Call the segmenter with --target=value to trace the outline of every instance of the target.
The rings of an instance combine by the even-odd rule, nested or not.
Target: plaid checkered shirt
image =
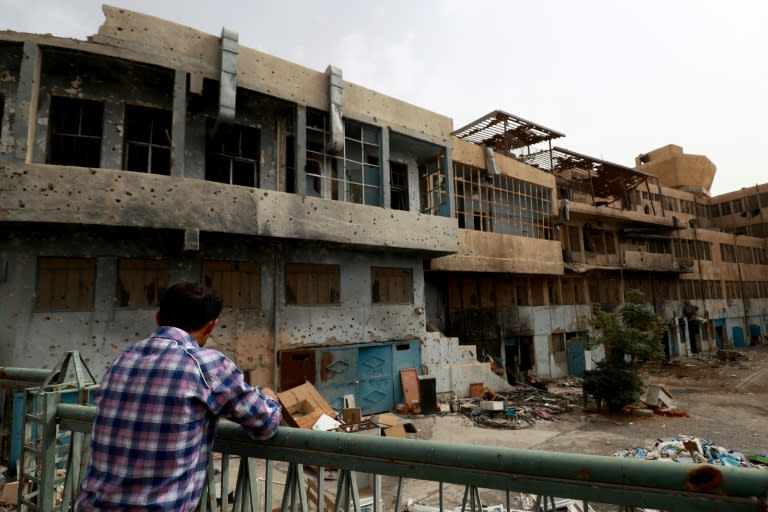
[[[106,373],[96,397],[97,411],[92,430],[91,457],[76,504],[77,511],[110,510],[138,511],[143,510],[189,511],[195,509],[200,498],[219,416],[241,424],[253,439],[268,439],[275,434],[281,419],[281,408],[277,401],[260,393],[260,388],[245,384],[243,373],[227,358],[216,350],[199,347],[195,340],[184,331],[173,327],[159,327],[146,339],[125,350]]]

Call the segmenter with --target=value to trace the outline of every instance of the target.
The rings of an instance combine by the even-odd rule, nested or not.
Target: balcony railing
[[[444,504],[444,485],[459,485],[465,490],[461,510],[484,511],[480,495],[493,492],[506,497],[506,510],[510,510],[510,494],[521,493],[539,496],[538,510],[555,510],[556,497],[577,500],[581,507],[614,505],[610,510],[634,510],[634,506],[679,512],[768,511],[768,471],[681,463],[662,463],[632,459],[457,444],[288,428],[282,428],[271,441],[252,441],[238,425],[223,420],[219,426],[214,447],[218,467],[209,469],[209,479],[200,506],[201,511],[235,510],[309,512],[340,511],[361,512],[361,505],[355,472],[388,476],[393,490],[384,493],[380,478],[373,478],[373,502],[366,508],[375,512],[405,510],[403,484],[412,479],[435,482],[437,492],[434,510],[452,510],[456,504]],[[32,413],[28,412],[30,438],[25,444],[25,469],[20,478],[20,510],[69,511],[86,461],[94,407],[59,403],[55,392],[40,391],[29,395],[35,402]],[[330,470],[336,472],[335,492],[329,492],[325,477]],[[231,472],[232,460],[239,459],[239,466]]]

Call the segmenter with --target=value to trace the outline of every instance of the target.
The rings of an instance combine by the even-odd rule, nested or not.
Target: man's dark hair
[[[173,285],[164,292],[160,300],[159,319],[160,325],[177,327],[186,331],[192,331],[202,328],[210,321],[216,319],[220,315],[223,305],[222,300],[214,290],[200,283],[190,282],[181,282]]]

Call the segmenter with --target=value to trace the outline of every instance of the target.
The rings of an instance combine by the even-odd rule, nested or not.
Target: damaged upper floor
[[[434,267],[560,275],[572,264],[690,272],[690,254],[705,255],[695,231],[703,229],[758,236],[768,233],[762,220],[768,190],[718,201],[702,187],[686,186],[670,169],[698,169],[703,185],[715,166],[672,145],[640,156],[634,169],[551,145],[564,134],[499,110],[454,131],[450,119],[342,80],[342,71],[332,66],[320,73],[238,45],[236,33],[225,29],[219,38],[134,12],[105,6],[106,22],[88,42],[10,32],[0,33],[0,160],[4,192],[13,198],[3,210],[4,221],[53,222],[184,230],[184,250],[198,249],[201,231],[313,240],[423,252],[442,259]],[[750,256],[761,265],[763,253]]]

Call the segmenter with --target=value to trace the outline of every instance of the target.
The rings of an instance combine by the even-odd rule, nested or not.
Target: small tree
[[[597,398],[598,402],[604,401],[609,410],[616,411],[638,400],[642,392],[644,385],[639,376],[639,365],[641,361],[661,359],[665,356],[661,340],[667,328],[662,319],[640,301],[643,295],[639,290],[630,290],[626,295],[626,302],[613,312],[597,311],[588,322],[593,329],[589,342],[589,348],[603,345],[605,350],[605,359],[596,364],[596,369],[585,374],[583,386],[584,392]]]

